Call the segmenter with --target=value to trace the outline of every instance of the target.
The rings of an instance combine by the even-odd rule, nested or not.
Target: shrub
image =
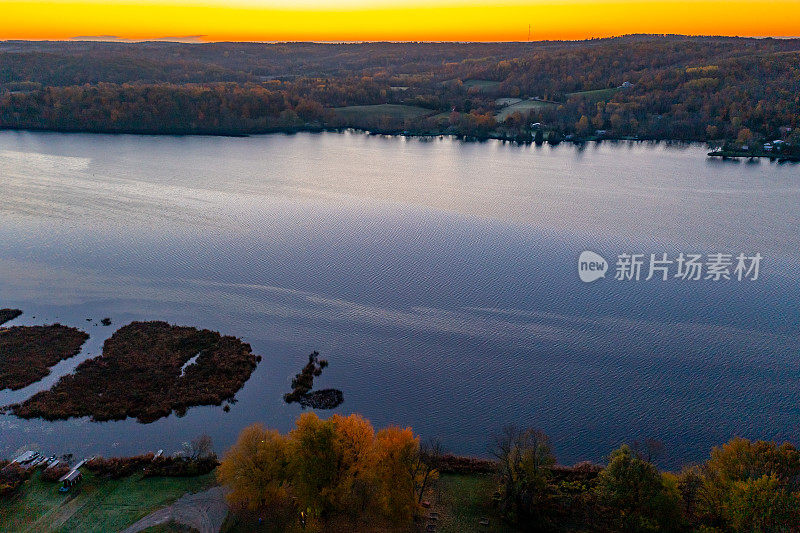
[[[116,479],[129,476],[136,472],[142,471],[154,460],[154,453],[149,453],[137,456],[118,458],[110,458],[96,457],[87,462],[85,465],[88,470],[100,476],[104,476]]]
[[[9,464],[0,470],[0,497],[8,497],[14,494],[24,481],[30,477],[30,471],[23,468],[16,464]]]
[[[42,472],[41,477],[42,480],[50,482],[56,482],[63,476],[69,473],[70,469],[69,465],[62,463],[57,464],[57,465],[47,468]]]
[[[144,467],[144,477],[162,476],[167,477],[190,477],[207,474],[215,469],[219,464],[215,455],[207,457],[192,459],[194,458],[176,457],[161,457],[154,459],[151,463]]]

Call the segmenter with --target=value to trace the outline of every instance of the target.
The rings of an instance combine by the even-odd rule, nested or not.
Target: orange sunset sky
[[[0,39],[161,39],[195,41],[275,41],[298,40],[333,41],[369,40],[526,41],[530,23],[532,40],[602,37],[634,33],[665,33],[786,37],[800,35],[800,0],[746,1],[694,0],[476,0],[376,0],[301,0],[290,2],[267,0],[0,0]]]

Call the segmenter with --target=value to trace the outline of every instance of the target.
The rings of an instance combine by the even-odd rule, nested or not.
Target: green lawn
[[[190,478],[152,478],[142,479],[140,474],[118,480],[101,479],[84,470],[84,480],[67,494],[58,493],[59,484],[42,481],[38,472],[30,479],[12,499],[0,500],[0,531],[65,531],[98,532],[119,531],[155,510],[168,505],[187,492],[198,492],[215,484],[214,473]]]
[[[205,490],[215,483],[213,474],[191,478],[141,478],[140,474],[119,480],[101,479],[85,471],[83,481],[68,494],[58,493],[59,484],[42,481],[38,472],[28,481],[14,498],[0,501],[0,531],[29,532],[100,532],[119,531],[159,508],[165,507],[184,494]],[[439,512],[436,531],[456,533],[467,531],[510,533],[517,531],[505,523],[490,504],[495,485],[492,477],[484,475],[442,475],[433,489],[431,497],[432,507],[424,513]],[[255,531],[301,531],[294,514],[276,512],[259,525],[256,516],[250,517],[229,515],[223,528],[224,532]],[[175,533],[191,531],[176,524],[165,524],[145,530],[154,533]],[[382,523],[360,523],[356,529],[362,531],[389,531]],[[490,525],[486,528],[478,524],[483,517],[489,518]],[[407,530],[404,526],[395,531]]]
[[[439,513],[439,518],[436,522],[436,531],[444,533],[459,533],[467,531],[505,533],[510,533],[518,531],[503,521],[491,504],[491,500],[495,487],[495,483],[492,477],[487,475],[466,475],[444,474],[439,479],[434,490],[431,511]],[[489,527],[484,527],[479,524],[482,518],[489,518]]]
[[[449,111],[448,112],[444,112],[434,115],[430,118],[437,122],[440,126],[444,123],[449,123],[450,119],[453,113]],[[457,115],[461,116],[466,114],[460,112],[456,112]],[[443,124],[446,125],[448,124]]]
[[[611,98],[620,88],[609,88],[608,89],[604,89],[576,92],[566,94],[567,98],[575,96],[579,96],[595,102],[603,100],[607,100]]]
[[[521,102],[522,100],[521,98],[505,97],[495,99],[495,105],[502,107],[515,104]]]
[[[359,121],[379,119],[383,117],[388,117],[393,120],[400,120],[417,118],[432,114],[431,110],[415,106],[402,105],[398,104],[380,104],[376,105],[351,106],[331,108],[339,117],[357,124]]]
[[[490,91],[496,89],[500,86],[501,82],[489,80],[475,79],[469,79],[463,81],[463,86],[468,89],[475,88],[482,92],[486,91]]]
[[[503,108],[496,114],[495,119],[499,122],[501,122],[514,113],[519,112],[523,114],[523,115],[534,109],[538,109],[550,107],[558,107],[556,103],[530,99],[528,100],[523,100],[507,106]]]

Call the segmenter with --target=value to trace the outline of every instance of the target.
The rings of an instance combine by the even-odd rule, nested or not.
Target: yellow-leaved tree
[[[330,421],[323,421],[312,411],[300,415],[293,430],[288,435],[288,447],[289,467],[294,496],[298,499],[300,506],[313,516],[319,516],[333,508],[335,486],[338,482],[338,464],[334,443],[335,439],[334,426]]]
[[[369,421],[358,415],[334,415],[323,421],[312,411],[299,416],[293,429],[285,436],[256,424],[243,430],[237,442],[223,457],[217,474],[220,483],[232,489],[229,499],[232,504],[254,509],[289,503],[305,516],[315,521],[346,515],[360,519],[369,516],[385,516],[395,523],[411,521],[425,487],[436,478],[435,469],[426,463],[427,454],[421,454],[419,441],[410,428],[387,428],[376,433]]]
[[[417,505],[415,494],[415,485],[414,472],[420,447],[418,438],[414,436],[411,428],[390,427],[379,431],[376,436],[376,473],[380,484],[379,499],[384,513],[390,518],[396,521],[406,521],[412,518]]]
[[[287,440],[278,431],[267,429],[262,424],[254,424],[243,429],[237,441],[223,457],[220,465],[217,469],[217,477],[220,483],[231,489],[228,499],[232,505],[250,509],[255,509],[285,502],[287,495]]]
[[[375,432],[370,422],[359,415],[352,414],[346,417],[335,415],[330,418],[335,430],[334,448],[339,466],[338,482],[333,495],[334,504],[339,510],[348,512],[352,514],[363,513],[374,499],[376,482],[375,473],[376,458],[375,447]]]

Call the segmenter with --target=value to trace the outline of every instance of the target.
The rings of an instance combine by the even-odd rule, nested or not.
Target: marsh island
[[[44,326],[18,326],[0,329],[0,390],[8,388],[15,390],[28,386],[49,375],[52,366],[61,361],[77,355],[89,335],[75,328],[55,324]]]
[[[81,363],[74,372],[63,377],[50,389],[38,393],[21,403],[11,406],[12,413],[23,418],[42,418],[50,420],[87,416],[96,421],[117,420],[133,417],[144,423],[151,422],[175,412],[181,415],[191,406],[220,404],[231,399],[250,377],[260,358],[252,353],[250,345],[236,338],[207,330],[171,325],[165,322],[134,322],[119,329],[104,343],[102,355]]]

